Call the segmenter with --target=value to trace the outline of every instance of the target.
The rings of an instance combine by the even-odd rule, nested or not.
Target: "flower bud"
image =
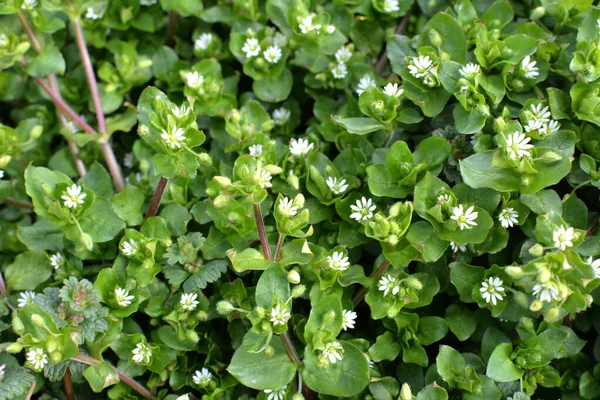
[[[205,166],[208,166],[212,164],[212,160],[209,154],[207,153],[201,153],[198,155],[198,159],[199,163]]]
[[[39,314],[35,314],[35,313],[31,315],[31,320],[33,323],[35,325],[39,327],[45,327],[45,325],[46,325],[44,320]]]
[[[542,301],[535,299],[530,306],[530,310],[534,312],[536,312],[540,311],[543,306],[543,302],[540,302]]]
[[[256,307],[254,310],[254,311],[259,318],[263,318],[267,315],[267,311],[262,307]]]
[[[278,166],[270,164],[263,166],[263,169],[267,171],[273,175],[277,175],[281,173],[282,172],[282,168]]]
[[[372,111],[375,113],[380,114],[384,111],[385,107],[385,105],[383,101],[381,100],[377,100],[379,101],[375,101],[372,106]]]
[[[83,246],[89,251],[90,250],[92,250],[93,246],[93,241],[91,235],[90,235],[86,233],[82,233],[80,237],[80,241]]]
[[[428,33],[429,38],[432,44],[437,47],[441,46],[443,39],[439,32],[433,29],[431,29]]]
[[[293,269],[288,272],[287,277],[288,282],[292,283],[293,284],[299,284],[301,280],[300,276],[297,270]]]
[[[268,347],[267,345],[264,351],[264,354],[269,357],[273,355],[274,353],[274,348],[272,346],[268,345]]]
[[[544,16],[546,12],[546,8],[542,6],[539,6],[532,10],[531,15],[530,13],[530,18],[532,21],[536,21],[540,19]]]
[[[30,139],[33,140],[34,140],[40,137],[42,133],[43,129],[43,127],[41,126],[35,126],[30,133]]]
[[[335,318],[336,314],[333,310],[328,311],[323,318],[323,323],[325,324],[329,324],[333,322]]]
[[[0,168],[2,168],[6,167],[11,160],[11,156],[7,155],[4,155],[0,156]]]
[[[218,195],[213,201],[213,203],[216,208],[220,208],[224,207],[228,204],[231,199],[231,197],[227,195]]]
[[[297,195],[296,195],[295,199],[294,197],[293,203],[300,208],[304,208],[305,198],[301,193]]]
[[[12,321],[12,328],[15,333],[19,335],[23,335],[24,331],[24,325],[20,318],[18,317],[14,317]]]
[[[546,282],[548,282],[552,277],[552,273],[548,268],[544,267],[538,269],[538,280],[543,283]]]
[[[559,317],[561,308],[559,307],[554,307],[547,311],[547,312],[545,315],[545,320],[549,322],[553,322],[557,320]]]
[[[329,365],[329,363],[328,359],[322,356],[321,355],[318,359],[317,364],[317,368],[322,369],[326,369]]]
[[[523,272],[521,267],[515,266],[509,266],[504,269],[507,274],[512,278],[517,279],[519,279],[523,276]]]
[[[18,353],[23,350],[23,345],[17,342],[15,342],[10,344],[5,348],[5,350],[6,352],[11,353]],[[14,324],[14,319],[13,322]]]
[[[218,313],[222,315],[226,315],[232,312],[235,308],[230,302],[226,300],[222,300],[217,303],[216,308]]]
[[[500,117],[499,117],[494,120],[493,125],[494,132],[499,133],[504,131],[506,127],[506,122],[504,118]]]
[[[142,159],[139,164],[140,171],[145,174],[147,174],[150,169],[150,164],[147,159]]]
[[[235,109],[230,113],[230,116],[229,121],[230,121],[234,124],[239,124],[241,117],[239,110]]]
[[[546,164],[552,164],[563,159],[558,154],[552,151],[549,151],[544,154],[541,158],[542,162]]]
[[[408,287],[409,287],[416,290],[420,290],[423,288],[423,284],[421,283],[419,279],[413,276],[408,276],[408,277],[404,279],[404,281]]]
[[[304,295],[306,288],[304,285],[298,285],[293,288],[291,294],[293,298],[298,298]]]
[[[542,245],[538,243],[531,247],[528,251],[530,254],[536,257],[539,257],[543,255],[544,250]]]
[[[585,294],[584,297],[585,300],[588,307],[591,307],[594,301],[593,296],[589,294]]]
[[[208,313],[204,311],[199,311],[196,315],[197,319],[201,321],[207,321],[208,319]]]
[[[300,189],[299,188],[299,179],[295,174],[294,176],[293,171],[290,171],[290,173],[287,179],[288,183],[296,190]]]
[[[402,386],[400,393],[400,399],[398,400],[412,400],[412,393],[410,388],[408,384],[406,383],[405,382]]]
[[[51,196],[53,194],[53,190],[51,186],[46,183],[42,182],[41,186],[43,194],[47,196]]]
[[[305,397],[300,393],[296,393],[292,396],[292,400],[305,400]]]

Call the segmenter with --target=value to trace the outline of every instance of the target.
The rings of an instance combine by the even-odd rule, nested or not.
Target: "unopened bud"
[[[306,287],[303,285],[298,285],[293,288],[291,294],[293,298],[298,298],[303,296],[306,290]]]
[[[6,167],[11,160],[11,156],[7,155],[4,155],[0,156],[0,168],[2,168]]]
[[[408,384],[406,383],[405,382],[402,386],[400,393],[400,399],[398,400],[412,400],[412,393],[410,388]]]
[[[239,124],[241,117],[239,110],[234,109],[231,113],[230,116],[229,120],[236,125]]]
[[[301,278],[297,270],[293,269],[288,272],[287,277],[288,282],[292,283],[293,284],[299,284],[301,280]]]
[[[207,153],[200,153],[198,156],[198,160],[200,164],[207,166],[212,164],[212,160],[209,154]]]
[[[378,100],[373,103],[372,108],[373,112],[380,114],[384,111],[385,107],[385,105],[383,101],[382,100]]]
[[[515,266],[509,266],[505,268],[505,272],[511,277],[515,279],[520,279],[523,275],[523,271],[521,267]]]
[[[139,164],[140,172],[147,174],[150,169],[150,164],[147,159],[142,159]]]
[[[443,39],[439,32],[433,29],[431,29],[428,33],[429,38],[432,44],[437,47],[441,46]]]
[[[41,126],[35,126],[30,133],[30,136],[31,140],[34,140],[40,137],[42,133],[43,129],[43,127]]]
[[[271,346],[269,345],[265,348],[264,353],[265,355],[269,357],[273,355],[274,353],[274,348]]]
[[[46,183],[44,183],[42,182],[41,186],[43,194],[47,196],[51,196],[53,192],[53,190],[51,186]]]
[[[199,311],[196,315],[197,319],[201,321],[207,321],[208,319],[208,313],[204,311]]]
[[[24,325],[20,318],[19,317],[15,317],[12,321],[12,328],[15,333],[19,335],[22,335],[24,332]]]
[[[531,15],[530,13],[530,18],[532,21],[536,21],[540,19],[544,16],[546,12],[546,8],[542,6],[539,6],[532,10]]]
[[[256,307],[254,311],[255,311],[256,315],[260,318],[264,318],[266,316],[267,312],[263,307]]]
[[[593,304],[594,300],[593,296],[589,294],[585,294],[584,297],[585,300],[588,307],[589,307]]]
[[[224,207],[230,202],[231,198],[230,196],[226,195],[218,195],[213,201],[213,203],[216,208],[220,208]]]
[[[547,164],[551,164],[561,160],[561,156],[556,153],[552,151],[547,151],[541,158],[542,162],[543,162]]]
[[[417,290],[421,290],[423,287],[423,285],[418,278],[411,276],[406,277],[404,280],[407,286],[413,289]]]
[[[561,308],[559,307],[554,307],[549,310],[548,311],[545,316],[546,321],[551,322],[553,322],[557,320],[560,315],[560,312]]]
[[[305,198],[302,194],[298,194],[294,199],[294,203],[297,207],[302,208],[304,207],[305,199]]]
[[[138,135],[143,138],[149,134],[149,130],[148,126],[141,124],[140,124],[138,128]]]
[[[292,174],[290,174],[287,179],[288,183],[296,190],[300,189],[299,188],[299,179],[296,175]]]
[[[499,133],[504,131],[506,127],[506,122],[504,118],[500,117],[499,117],[494,120],[493,125],[494,132]]]
[[[321,369],[325,369],[329,366],[329,362],[327,358],[326,357],[320,356],[318,359],[317,364],[317,368]]]
[[[292,396],[292,400],[305,400],[305,397],[300,393],[296,393]]]
[[[218,313],[222,315],[226,315],[232,312],[235,308],[230,302],[226,300],[222,300],[217,303],[216,308]]]
[[[538,257],[542,256],[544,251],[542,245],[538,243],[531,247],[528,251],[531,255]]]
[[[530,306],[530,310],[534,312],[538,312],[543,306],[543,302],[539,300],[535,299]]]
[[[38,314],[34,314],[36,313],[32,314],[30,318],[34,325],[38,326],[39,327],[45,327],[46,324],[45,323],[44,319]]]
[[[5,350],[6,352],[11,353],[18,353],[23,350],[23,345],[17,342],[15,342],[10,344],[5,348]]]

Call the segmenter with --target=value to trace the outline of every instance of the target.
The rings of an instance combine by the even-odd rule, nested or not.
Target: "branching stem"
[[[375,272],[372,276],[373,281],[376,282],[380,279],[384,272],[386,271],[390,264],[389,260],[385,260]],[[369,288],[363,287],[360,291],[356,293],[352,300],[353,305],[356,306],[363,300],[369,289]]]

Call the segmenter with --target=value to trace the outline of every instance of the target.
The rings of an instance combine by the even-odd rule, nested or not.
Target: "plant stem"
[[[63,382],[65,394],[67,400],[75,400],[74,388],[73,388],[70,369],[68,367],[63,378]]]
[[[259,204],[254,204],[254,213],[258,232],[265,259],[270,261],[273,259],[271,253],[268,241],[265,230],[262,214],[260,208]]]
[[[1,270],[0,273],[0,297],[4,297],[6,295],[7,291],[5,282]]]
[[[72,21],[76,37],[77,44],[86,75],[96,114],[99,132],[106,135],[106,126],[96,79],[82,29],[80,19],[76,18]],[[117,192],[122,191],[125,185],[119,165],[116,160],[114,153],[108,141],[102,141],[101,145],[105,160],[112,177]]]
[[[42,48],[34,33],[21,11],[17,12],[17,16],[25,31],[31,42],[33,48],[37,53],[41,53],[42,49]]]
[[[168,183],[168,179],[167,179],[162,176],[161,177],[158,183],[146,214],[145,219],[155,216],[161,201],[163,195]]]
[[[597,217],[592,224],[586,231],[586,237],[593,235],[598,229],[600,225],[600,217]]]
[[[132,378],[122,372],[118,369],[113,366],[112,368],[117,372],[119,377],[121,381],[129,386],[134,390],[144,397],[148,399],[153,399],[154,397],[150,391]],[[92,366],[101,364],[102,361],[83,354],[79,354],[71,359],[77,361],[84,364]]]
[[[36,387],[36,383],[35,380],[32,384],[25,397],[25,400],[30,400],[32,397]]]
[[[169,40],[170,43],[174,45],[175,43],[175,39],[177,23],[178,15],[176,11],[171,10],[169,13],[169,16],[167,33]]]
[[[26,209],[33,210],[34,208],[33,204],[28,202],[22,201],[7,197],[3,201],[5,204],[20,208]]]
[[[280,257],[281,250],[285,240],[285,235],[280,233],[279,236],[277,245],[274,257],[274,261],[279,261]]]
[[[375,272],[372,276],[372,278],[375,282],[379,280],[385,271],[386,271],[390,264],[389,260],[385,260]],[[352,302],[355,307],[360,303],[368,292],[369,288],[364,287],[353,297]]]
[[[289,336],[288,332],[284,332],[280,334],[280,337],[288,355],[291,361],[298,366],[302,366],[302,362],[299,357],[294,347],[290,337]]]
[[[414,4],[407,12],[404,16],[396,30],[394,35],[401,35],[407,27],[409,19],[413,12]],[[378,76],[383,69],[388,60],[387,50],[386,48],[377,63],[375,67],[375,71]]]

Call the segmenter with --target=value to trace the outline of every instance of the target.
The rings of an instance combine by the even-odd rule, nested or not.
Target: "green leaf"
[[[290,290],[289,283],[287,279],[287,274],[279,264],[275,263],[265,270],[262,274],[257,284],[255,297],[257,306],[262,307],[266,309],[270,309],[280,301],[285,303],[290,298]]]
[[[125,221],[130,226],[140,225],[143,221],[142,208],[145,198],[144,193],[141,189],[130,185],[125,187],[123,191],[113,196],[111,203],[112,208],[118,217]]]
[[[216,282],[221,276],[221,275],[227,271],[227,262],[224,260],[213,260],[200,267],[199,271],[193,274],[184,282],[183,287],[186,292],[196,292],[206,288],[209,283]]]
[[[453,110],[453,114],[457,131],[462,134],[472,134],[477,132],[481,130],[485,125],[486,119],[488,117],[480,113],[475,109],[469,111],[465,110],[460,103],[455,106]]]
[[[450,279],[452,283],[456,288],[459,293],[461,301],[468,303],[474,302],[471,294],[473,287],[480,285],[484,278],[485,274],[485,268],[474,266],[459,262],[454,262],[449,265],[450,271]]]
[[[92,206],[80,221],[81,229],[87,234],[91,235],[92,241],[95,243],[99,243],[106,242],[113,239],[126,225],[115,213],[112,209],[108,201],[102,198],[96,198]]]
[[[254,94],[262,101],[273,103],[281,102],[287,99],[291,92],[293,84],[293,76],[290,70],[286,67],[281,74],[274,77],[270,76],[262,80],[254,81],[252,86]]]
[[[265,259],[264,255],[255,249],[248,248],[238,253],[233,249],[231,249],[226,253],[235,271],[240,272],[248,270],[266,270],[272,262]]]
[[[120,382],[119,375],[111,365],[106,361],[105,361],[97,365],[90,366],[82,373],[94,392],[99,393],[106,388]]]
[[[323,295],[311,303],[312,308],[304,330],[304,337],[307,343],[313,343],[313,336],[318,336],[321,341],[335,340],[342,329],[343,317],[342,312],[343,312],[341,300],[337,294],[332,294],[328,295]]]
[[[467,42],[463,30],[457,21],[449,15],[444,13],[439,13],[432,17],[425,26],[422,33],[420,34],[419,47],[425,46],[438,47],[431,42],[431,36],[430,31],[435,31],[442,39],[440,49],[449,54],[451,59],[461,64],[465,64],[467,60]]]
[[[385,128],[385,125],[371,118],[342,118],[338,116],[334,116],[333,119],[336,123],[343,127],[351,134],[362,135],[379,130]]]
[[[387,331],[383,334],[378,336],[375,343],[369,348],[368,352],[371,358],[375,362],[379,362],[383,360],[394,361],[399,354],[402,348],[398,342],[394,340],[394,336],[391,331]]]
[[[16,365],[14,366],[8,366],[6,370],[0,386],[0,398],[5,399],[16,399],[23,398],[29,389],[36,381],[33,375],[25,368]]]
[[[445,389],[438,386],[434,386],[433,384],[425,387],[417,393],[417,400],[448,400],[448,395]]]
[[[35,77],[44,77],[55,73],[64,74],[66,67],[65,61],[59,49],[53,43],[46,43],[43,48],[42,52],[34,58],[27,68],[28,74]]]
[[[446,310],[445,315],[445,319],[451,332],[461,341],[467,340],[474,332],[477,326],[477,318],[474,312],[469,311],[468,309],[458,304],[451,304]]]
[[[522,369],[516,366],[510,357],[512,353],[512,345],[509,343],[501,343],[496,347],[491,355],[487,366],[486,375],[497,382],[510,382],[521,378],[524,373]]]
[[[19,238],[30,250],[51,251],[60,251],[64,246],[64,238],[63,231],[61,227],[48,221],[45,219],[39,219],[36,223],[30,226],[17,226],[17,234]]]
[[[430,316],[428,317],[423,317],[419,319],[417,336],[421,344],[422,345],[427,346],[432,344],[444,338],[448,331],[448,325],[444,319],[440,317]]]
[[[7,288],[12,291],[19,291],[28,290],[35,291],[38,285],[50,278],[53,269],[50,263],[48,256],[42,251],[29,251],[17,255],[13,263],[7,266],[4,272],[4,276]]]

